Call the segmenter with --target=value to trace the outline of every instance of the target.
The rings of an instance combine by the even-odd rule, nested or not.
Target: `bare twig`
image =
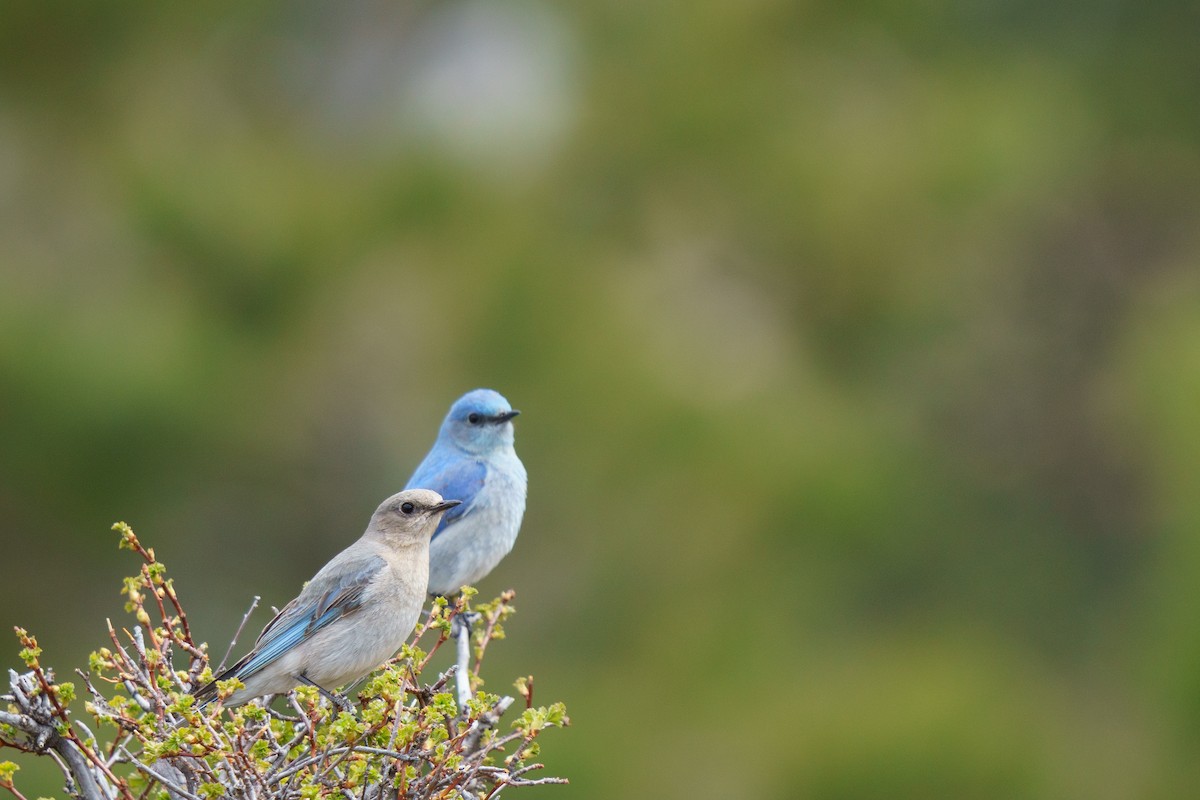
[[[188,790],[183,784],[183,774],[179,769],[160,759],[154,763],[153,767],[142,764],[131,754],[126,753],[130,762],[139,770],[160,783],[168,792],[173,800],[180,797],[190,800],[203,800]],[[178,777],[174,779],[167,777],[167,771],[173,771]]]
[[[465,712],[468,703],[472,696],[472,674],[469,668],[471,651],[470,643],[471,637],[471,623],[468,615],[460,615],[455,618],[456,625],[457,663],[458,668],[456,685],[457,689],[457,701],[461,712]]]
[[[478,675],[481,667],[484,654],[496,631],[498,625],[507,612],[511,614],[510,605],[516,594],[514,590],[510,589],[502,593],[491,612],[487,616],[487,623],[480,641],[473,672]]]
[[[484,734],[489,730],[494,729],[499,722],[500,718],[515,701],[512,697],[505,696],[500,699],[489,712],[482,715],[472,723],[468,730],[463,743],[463,751],[468,754],[479,749]]]
[[[40,722],[28,713],[13,714],[0,711],[0,722],[8,725],[29,735],[34,745],[35,752],[41,752],[49,748],[56,752],[68,768],[67,777],[76,783],[84,800],[108,800],[107,794],[102,791],[90,764],[74,743],[70,740],[62,737],[47,723]],[[16,704],[19,708],[23,705],[18,701]]]
[[[244,615],[219,665],[214,669],[214,673],[220,673],[224,671],[227,662],[248,620],[262,598],[258,595],[254,596],[248,609]]]

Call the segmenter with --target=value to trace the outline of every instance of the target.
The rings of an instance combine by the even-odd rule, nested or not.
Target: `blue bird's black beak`
[[[502,424],[518,416],[522,412],[514,409],[512,410],[495,415],[491,419],[496,424]]]

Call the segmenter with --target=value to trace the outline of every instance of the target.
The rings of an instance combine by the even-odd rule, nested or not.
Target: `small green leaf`
[[[253,743],[250,749],[250,756],[259,760],[265,760],[271,755],[271,745],[266,739],[259,739]]]
[[[26,665],[28,667],[32,669],[38,667],[38,660],[42,652],[41,647],[25,647],[19,652],[19,656]]]
[[[168,707],[168,711],[175,713],[182,713],[192,708],[195,704],[195,697],[189,694],[181,694],[176,697],[174,702]]]
[[[217,681],[217,685],[218,696],[222,699],[226,699],[231,696],[234,692],[246,687],[237,677],[226,680]]]
[[[225,788],[222,784],[213,782],[207,782],[202,784],[198,787],[197,791],[200,796],[208,798],[215,798],[220,797],[225,794]]]

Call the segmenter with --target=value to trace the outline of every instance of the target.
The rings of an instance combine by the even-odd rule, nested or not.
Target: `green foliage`
[[[513,722],[513,727],[527,734],[535,735],[548,727],[562,727],[567,720],[565,706],[561,703],[555,703],[548,707],[526,709],[519,719]]]
[[[532,670],[587,723],[553,750],[577,797],[873,799],[948,795],[910,778],[946,776],[957,797],[1115,800],[1193,796],[1200,783],[1200,413],[1200,63],[1194,2],[1097,3],[526,2],[306,3],[64,3],[12,0],[0,26],[0,445],[0,624],[30,627],[59,664],[86,662],[99,612],[79,600],[118,591],[123,567],[93,536],[96,517],[152,519],[197,631],[223,631],[239,618],[247,588],[283,600],[421,459],[447,402],[473,385],[495,385],[521,409],[516,446],[530,472],[530,505],[520,542],[483,591],[520,586],[519,644],[539,660],[527,665],[502,644],[489,652],[486,690]],[[417,95],[453,104],[458,68],[485,65],[480,97],[504,100],[512,31],[547,32],[572,115],[558,140],[527,161],[480,140],[471,154],[421,136]],[[533,91],[495,121],[466,101],[468,128],[490,141],[514,116],[544,127]],[[963,682],[996,702],[943,718],[938,701]],[[21,763],[27,793],[53,794],[58,776],[0,750]],[[632,710],[650,708],[655,724],[631,724]],[[721,755],[693,768],[715,741]],[[965,757],[940,742],[970,743]]]
[[[218,682],[218,700],[203,708],[189,692],[212,677],[206,646],[192,640],[185,614],[164,567],[126,525],[120,523],[121,547],[136,552],[144,561],[138,574],[123,581],[128,610],[139,623],[130,629],[108,629],[110,644],[90,654],[85,708],[102,736],[96,740],[90,728],[75,721],[69,709],[76,689],[40,666],[37,642],[26,630],[16,629],[24,659],[31,672],[14,682],[10,698],[35,725],[0,724],[0,745],[42,754],[48,746],[85,757],[84,767],[62,765],[73,795],[96,800],[82,786],[92,780],[123,800],[188,791],[205,799],[248,794],[275,799],[324,797],[347,792],[370,798],[395,797],[424,798],[464,792],[471,796],[492,796],[502,787],[566,782],[556,778],[528,778],[541,764],[529,762],[539,752],[535,740],[547,727],[564,727],[569,723],[561,703],[538,709],[529,704],[507,734],[500,734],[498,722],[513,700],[477,692],[463,710],[446,688],[450,673],[424,684],[421,677],[434,654],[449,638],[453,618],[473,611],[481,618],[471,679],[477,681],[484,651],[512,612],[512,592],[472,609],[468,591],[452,605],[440,598],[399,654],[365,682],[353,711],[336,711],[314,687],[300,687],[286,695],[286,709],[255,703],[224,710],[221,701],[243,685],[237,679]],[[11,779],[18,765],[5,761],[0,764],[0,786],[17,793]],[[182,658],[185,670],[173,665]]]
[[[41,649],[36,647],[23,647],[18,655],[28,668],[35,668],[38,664],[38,659],[41,653]]]

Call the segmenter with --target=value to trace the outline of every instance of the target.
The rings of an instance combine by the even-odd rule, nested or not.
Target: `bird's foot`
[[[482,616],[479,612],[470,611],[457,613],[451,620],[451,637],[456,638],[460,636],[465,635],[469,638],[474,626]]]

